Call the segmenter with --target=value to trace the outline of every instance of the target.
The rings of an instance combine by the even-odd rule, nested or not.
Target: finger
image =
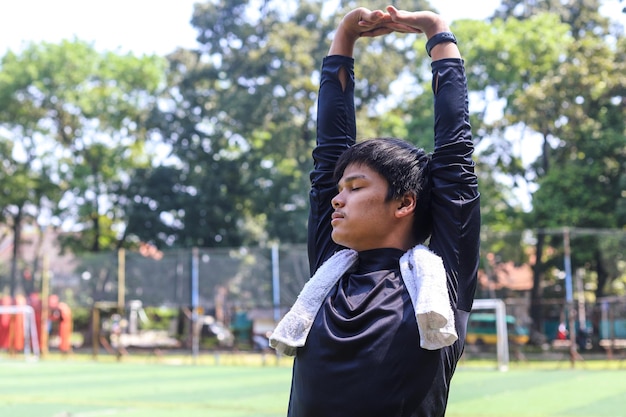
[[[403,33],[423,33],[423,31],[417,28],[401,23],[392,22],[387,24],[384,26],[391,28],[396,32]]]
[[[398,17],[400,11],[393,6],[388,6],[386,9],[393,21],[396,21]]]
[[[360,17],[360,21],[370,25],[379,24],[383,22],[391,22],[391,16],[387,13],[381,10],[377,10],[371,11],[364,9]]]
[[[361,34],[362,37],[375,37],[385,35],[393,32],[395,31],[391,28],[383,26],[384,27],[379,27],[369,31],[363,32]]]
[[[377,10],[369,11],[367,9],[361,17],[363,21],[364,20],[372,22],[376,22],[381,20],[388,13],[386,13],[381,10]]]
[[[411,13],[408,12],[403,10],[399,10],[397,9],[393,6],[388,6],[387,11],[392,21],[398,23],[410,24],[411,22]]]

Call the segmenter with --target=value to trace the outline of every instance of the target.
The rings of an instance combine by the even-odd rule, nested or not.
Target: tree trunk
[[[606,269],[603,264],[602,255],[601,251],[598,249],[596,249],[595,254],[595,259],[597,278],[597,287],[595,293],[596,300],[604,297],[606,284],[609,280],[609,275]]]
[[[17,213],[13,219],[13,244],[10,275],[10,294],[13,299],[18,292],[22,291],[21,279],[18,283],[18,276],[17,263],[20,250],[21,240],[22,207],[17,207]]]
[[[536,258],[535,263],[533,266],[533,286],[531,292],[531,302],[529,314],[532,320],[532,329],[534,333],[538,334],[542,333],[541,325],[543,321],[542,294],[541,289],[541,285],[543,273],[543,261],[542,257],[545,240],[545,234],[542,230],[538,230],[537,234],[536,253]]]

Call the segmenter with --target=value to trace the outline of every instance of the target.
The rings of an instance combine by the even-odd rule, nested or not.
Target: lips
[[[334,221],[334,219],[343,218],[344,216],[343,214],[337,211],[336,211],[334,212],[333,212],[331,217]]]
[[[335,225],[333,224],[338,220],[343,219],[344,217],[343,213],[336,211],[332,213],[331,218],[331,225]]]

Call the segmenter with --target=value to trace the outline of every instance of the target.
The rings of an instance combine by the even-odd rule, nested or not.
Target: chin
[[[341,238],[341,236],[334,232],[331,235],[332,241],[339,245],[347,248],[351,248],[351,246],[347,240]]]
[[[348,242],[344,241],[338,241],[333,239],[333,240],[335,243],[343,248],[348,249],[359,251],[356,247]]]

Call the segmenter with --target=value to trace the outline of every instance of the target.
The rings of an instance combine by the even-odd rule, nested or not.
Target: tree
[[[20,262],[22,228],[27,224],[37,225],[39,229],[39,241],[35,246],[40,248],[43,232],[39,217],[50,213],[54,205],[58,202],[61,195],[61,186],[53,181],[54,159],[50,148],[42,145],[42,133],[44,129],[40,121],[41,113],[40,109],[30,103],[24,103],[23,96],[15,93],[15,88],[25,79],[23,68],[17,73],[12,54],[8,54],[2,61],[0,76],[0,125],[7,133],[0,138],[0,154],[3,162],[0,166],[0,180],[3,185],[0,195],[0,220],[12,229],[12,247],[11,266],[9,274],[9,292],[12,297],[17,293],[30,292],[33,288],[26,288],[24,283],[19,278],[20,270],[30,269],[35,273],[39,271],[37,260],[30,267]]]
[[[263,244],[270,241],[305,242],[309,185],[307,173],[311,170],[310,156],[315,135],[315,105],[318,70],[329,45],[329,35],[342,11],[328,15],[323,12],[324,1],[299,1],[294,9],[277,2],[265,2],[257,9],[253,1],[207,1],[196,6],[192,23],[198,29],[198,49],[194,51],[180,50],[170,56],[169,87],[158,113],[153,118],[155,130],[172,148],[178,167],[177,190],[166,199],[184,204],[161,221],[164,226],[171,225],[170,243],[177,246],[238,246],[244,244]],[[403,72],[412,52],[411,42],[372,40],[380,49],[369,48],[358,74],[359,83],[357,105],[363,126],[370,126],[374,107],[388,95],[391,82]],[[170,203],[156,201],[152,208],[140,208],[160,213]],[[374,132],[366,128],[360,132],[362,137]]]
[[[3,120],[10,129],[22,128],[24,133],[18,137],[24,143],[33,131],[39,135],[38,141],[46,145],[53,162],[50,178],[65,191],[54,214],[61,221],[71,222],[78,233],[68,238],[64,243],[75,252],[87,250],[95,252],[118,246],[118,229],[124,227],[123,213],[116,211],[112,191],[117,183],[127,183],[135,166],[147,166],[152,162],[145,152],[146,133],[143,118],[154,104],[157,88],[163,84],[162,61],[156,57],[138,57],[110,52],[100,53],[82,41],[64,41],[57,45],[46,43],[28,45],[20,55],[10,52],[5,57],[2,65],[4,100]],[[19,119],[12,117],[17,112],[25,115]],[[33,154],[31,158],[40,158],[41,154]]]
[[[527,262],[530,254],[519,230],[526,228],[528,217],[514,197],[514,190],[533,181],[536,177],[523,165],[518,136],[529,130],[523,119],[516,115],[515,101],[526,89],[545,78],[563,59],[562,49],[573,40],[568,35],[569,27],[561,23],[556,15],[542,13],[524,20],[495,18],[490,22],[471,21],[467,20],[456,22],[455,31],[462,37],[472,103],[478,110],[472,119],[475,135],[479,149],[478,172],[481,186],[482,208],[484,215],[483,225],[491,230],[497,238],[487,238],[483,245],[485,255],[492,254],[497,258],[510,259],[518,263]],[[539,235],[538,247],[542,241]],[[512,188],[506,186],[505,180]]]
[[[157,89],[163,82],[162,59],[155,57],[138,57],[107,52],[99,53],[88,44],[80,41],[64,41],[59,44],[41,43],[28,45],[19,53],[9,52],[3,57],[0,72],[0,124],[7,133],[2,149],[4,178],[3,217],[10,220],[15,240],[13,262],[17,264],[21,228],[25,218],[40,226],[72,224],[74,233],[62,243],[74,252],[97,251],[114,248],[120,245],[118,238],[125,225],[124,213],[116,208],[114,191],[130,181],[134,167],[150,165],[151,159],[144,147],[147,138],[144,123],[145,116],[155,101]],[[13,267],[12,278],[17,275]]]
[[[598,14],[599,3],[594,1],[536,2],[504,1],[496,16],[512,21],[529,22],[540,12],[550,12],[566,25],[570,41],[558,42],[560,58],[547,66],[540,77],[535,77],[507,97],[505,112],[508,124],[521,124],[542,136],[544,140],[541,155],[535,163],[519,172],[536,183],[538,188],[532,199],[533,208],[528,225],[537,229],[535,276],[531,312],[534,316],[536,325],[540,324],[541,282],[547,278],[546,272],[562,263],[563,252],[557,252],[547,257],[547,230],[565,226],[602,228],[623,227],[623,198],[619,184],[623,180],[624,120],[623,98],[624,94],[623,67],[623,48],[623,33],[610,33],[607,19]],[[597,239],[587,237],[573,240],[574,267],[587,265],[596,270],[597,280],[597,296],[601,296],[608,278],[607,271],[617,271],[602,255],[603,250]],[[541,36],[548,30],[553,31],[554,25],[541,25]],[[550,243],[560,246],[560,238],[552,237]],[[617,39],[617,45],[612,43],[610,34]],[[523,37],[532,39],[532,30]]]
[[[556,227],[567,225],[572,227],[601,229],[620,228],[624,226],[622,186],[626,167],[622,159],[626,148],[625,123],[626,111],[621,103],[626,86],[621,75],[626,69],[614,50],[600,38],[592,37],[580,41],[570,51],[570,61],[560,66],[559,71],[535,87],[528,90],[518,103],[519,107],[534,108],[533,112],[526,111],[526,120],[532,126],[536,126],[535,120],[547,121],[547,114],[553,121],[552,133],[555,145],[549,151],[551,162],[549,169],[545,170],[543,165],[537,166],[539,188],[533,197],[534,217],[536,224],[542,227]],[[610,259],[601,255],[600,236],[591,242],[590,238],[573,241],[574,267],[588,265],[597,273],[596,297],[603,297],[607,283],[618,276],[608,276],[605,271],[614,270]]]

